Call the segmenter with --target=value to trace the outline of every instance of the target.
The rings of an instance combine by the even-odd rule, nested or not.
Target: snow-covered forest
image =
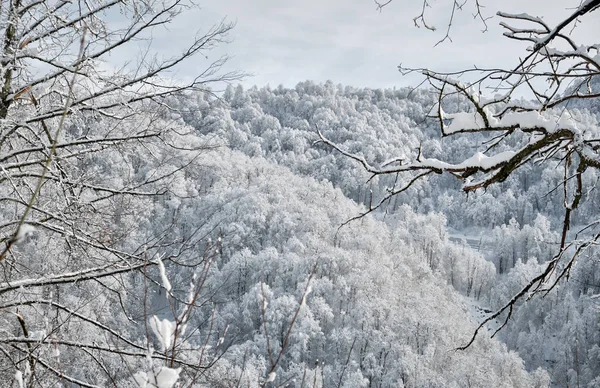
[[[8,387],[347,387],[600,387],[600,251],[596,246],[600,203],[598,158],[600,107],[598,73],[598,48],[548,53],[547,58],[578,55],[588,61],[585,87],[569,85],[545,100],[518,99],[516,104],[501,96],[487,102],[462,84],[428,71],[429,87],[373,89],[306,80],[291,88],[236,85],[242,73],[222,71],[226,59],[208,60],[210,49],[226,40],[233,24],[221,23],[191,38],[178,57],[145,56],[110,67],[111,55],[134,45],[187,9],[180,2],[110,1],[79,2],[12,0],[0,4],[0,27],[4,37],[0,97],[0,385]],[[163,75],[187,59],[197,61],[200,76],[185,84]],[[210,88],[216,80],[230,84],[220,93]]]

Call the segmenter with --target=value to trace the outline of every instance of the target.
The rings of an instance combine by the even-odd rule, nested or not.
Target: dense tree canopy
[[[344,155],[334,154],[317,142],[316,127],[339,145],[363,154],[370,163],[384,162],[386,156],[377,150],[385,150],[415,158],[419,149],[442,156],[444,151],[458,161],[473,149],[467,145],[471,134],[439,138],[437,122],[425,117],[437,99],[427,90],[373,90],[305,82],[293,88],[227,88],[223,101],[206,95],[183,99],[179,102],[184,120],[228,147],[236,149],[253,158],[262,157],[270,162],[286,166],[295,173],[333,184],[342,191],[331,198],[337,203],[345,196],[365,205],[337,218],[338,227],[353,216],[362,214],[387,195],[387,189],[395,182],[384,177],[372,178]],[[466,196],[453,176],[441,175],[417,182],[404,192],[393,197],[371,214],[384,220],[404,242],[415,248],[424,265],[467,298],[474,320],[481,321],[512,298],[532,277],[542,272],[559,247],[563,215],[561,190],[552,190],[561,184],[562,172],[550,164],[535,164],[518,170],[506,181]],[[600,292],[595,249],[579,258],[581,264],[571,274],[570,281],[543,299],[529,301],[527,306],[518,308],[500,336],[525,359],[528,369],[542,367],[551,371],[555,386],[593,381],[597,361],[593,340],[598,317],[595,295]],[[592,173],[583,183],[587,196],[572,219],[579,225],[595,219],[598,203],[597,190],[592,189],[597,179]],[[340,228],[332,237],[337,242],[348,228],[360,228],[365,218]],[[596,121],[596,111],[580,111],[580,117],[593,125]],[[577,311],[578,320],[563,319],[560,327],[555,320],[567,311],[571,314]],[[406,205],[422,214],[441,211],[445,219],[433,214],[423,218],[408,212]],[[470,246],[443,243],[449,236],[455,241],[465,238]],[[576,347],[566,333],[576,333],[581,339]],[[542,341],[548,346],[537,350],[534,345]],[[365,239],[371,233],[365,230],[359,234]],[[464,345],[467,341],[457,341],[453,347]],[[496,323],[492,322],[491,330],[497,329]]]

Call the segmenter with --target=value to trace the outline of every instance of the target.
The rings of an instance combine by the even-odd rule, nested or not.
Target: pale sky
[[[327,81],[360,87],[388,87],[414,85],[420,81],[414,77],[402,77],[397,70],[398,64],[415,67],[425,66],[438,70],[451,71],[475,65],[493,67],[514,65],[519,56],[523,56],[528,43],[512,41],[502,36],[503,29],[498,26],[499,18],[494,15],[499,10],[512,13],[524,12],[541,17],[552,25],[568,16],[581,1],[577,0],[483,0],[485,16],[494,16],[488,22],[488,31],[482,34],[483,24],[472,17],[474,0],[469,0],[462,12],[457,12],[450,34],[452,40],[433,47],[445,34],[450,13],[451,0],[430,0],[432,7],[426,11],[428,23],[437,27],[436,32],[414,27],[413,18],[421,13],[421,0],[394,0],[380,12],[372,0],[303,0],[299,1],[273,0],[199,0],[200,9],[193,9],[180,16],[176,24],[169,26],[169,33],[155,38],[156,47],[166,51],[198,29],[204,29],[223,18],[238,22],[231,36],[233,42],[214,51],[208,59],[225,53],[233,56],[227,67],[255,74],[242,82],[246,86],[282,85],[290,87],[303,80]],[[600,35],[600,10],[586,17],[573,33],[580,43],[597,43],[592,40]],[[189,63],[178,71],[177,77],[193,75],[199,63]]]

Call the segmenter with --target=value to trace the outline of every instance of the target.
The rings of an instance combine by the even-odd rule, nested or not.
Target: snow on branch
[[[319,133],[321,141],[335,149],[343,155],[359,162],[369,172],[374,175],[386,175],[412,171],[420,171],[425,172],[410,181],[409,186],[429,173],[433,172],[438,174],[449,172],[465,181],[463,188],[466,192],[487,187],[491,184],[504,181],[511,173],[546,147],[557,141],[572,139],[570,131],[562,130],[550,134],[515,151],[505,151],[489,157],[482,152],[477,152],[472,156],[459,163],[452,164],[433,158],[424,158],[420,156],[414,161],[394,167],[390,167],[388,162],[387,167],[379,168],[371,165],[362,156],[358,156],[348,152]],[[470,179],[476,172],[485,174],[476,181]],[[405,187],[400,191],[392,191],[393,195],[405,190]],[[381,203],[374,208],[370,209],[368,213],[379,207]]]
[[[110,268],[116,266],[112,264],[99,267],[86,269],[80,271],[47,276],[33,279],[23,279],[11,282],[3,286],[0,285],[0,295],[4,293],[22,288],[35,287],[50,285],[65,284],[97,279],[135,271],[154,264],[150,262],[145,262],[138,264],[124,267]]]

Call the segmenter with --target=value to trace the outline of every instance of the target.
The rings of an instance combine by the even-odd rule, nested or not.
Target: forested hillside
[[[356,162],[336,155],[326,146],[313,143],[318,142],[317,129],[350,152],[358,152],[373,164],[382,163],[391,155],[409,158],[420,151],[428,158],[450,158],[449,162],[461,160],[472,155],[479,143],[465,137],[439,138],[439,125],[430,115],[436,102],[434,93],[424,89],[393,89],[381,90],[357,89],[329,83],[318,84],[308,81],[289,89],[228,87],[222,100],[204,99],[200,96],[191,97],[196,101],[185,103],[183,116],[185,121],[202,132],[218,135],[231,147],[252,156],[260,155],[290,168],[297,173],[329,181],[343,190],[346,196],[359,203],[377,202],[395,182],[377,177],[367,182],[371,175],[357,167]],[[485,193],[472,193],[469,198],[459,190],[459,183],[447,176],[434,177],[435,182],[414,188],[392,199],[387,207],[393,209],[403,202],[422,212],[443,211],[450,226],[462,229],[466,226],[492,228],[508,223],[513,217],[520,225],[533,224],[540,213],[556,225],[562,204],[561,192],[553,189],[562,181],[562,172],[548,166],[543,167],[528,164],[500,185],[489,187]],[[583,210],[577,213],[577,223],[585,223],[600,204],[600,194],[592,190]],[[598,115],[575,109],[571,112],[584,124],[592,127],[598,124]],[[450,112],[467,108],[467,102],[458,98],[444,109]],[[598,177],[592,175],[585,184],[591,188]]]
[[[467,351],[455,353],[454,348],[469,337],[474,327],[466,304],[450,284],[450,277],[455,276],[456,286],[465,289],[468,275],[457,272],[471,265],[488,272],[494,270],[476,254],[465,254],[448,242],[442,217],[419,215],[403,205],[393,217],[393,229],[380,221],[369,218],[336,232],[340,224],[360,209],[329,183],[299,176],[260,157],[251,158],[225,148],[200,158],[211,184],[197,211],[187,217],[202,223],[205,230],[218,230],[222,238],[222,249],[207,284],[207,292],[217,304],[212,311],[207,310],[204,317],[213,314],[215,332],[227,332],[224,343],[230,348],[207,377],[212,386],[234,386],[240,378],[243,386],[253,386],[265,376],[265,368],[269,368],[269,351],[276,357],[286,343],[274,383],[278,385],[313,386],[462,386],[466,380],[473,386],[544,386],[543,372],[530,377],[523,371],[521,361],[497,341],[483,338]],[[440,260],[434,271],[428,255],[433,249],[456,265]],[[489,289],[488,279],[476,276],[473,287],[481,291]],[[287,332],[301,299],[305,300],[292,330]],[[312,271],[308,296],[302,297]]]
[[[225,146],[288,168],[294,173],[333,185],[341,190],[344,196],[366,207],[378,202],[395,183],[379,177],[372,178],[357,163],[318,142],[317,129],[350,152],[360,154],[374,164],[384,162],[385,155],[415,155],[419,150],[428,157],[450,156],[460,161],[468,157],[469,144],[464,137],[439,138],[436,123],[427,116],[435,102],[427,90],[369,90],[307,81],[291,89],[229,87],[221,100],[199,94],[177,103],[186,122]],[[478,305],[491,310],[502,307],[530,279],[542,272],[544,263],[554,257],[560,240],[559,231],[562,221],[562,194],[560,186],[564,173],[551,164],[537,165],[532,163],[524,166],[506,181],[481,192],[464,194],[453,177],[441,175],[421,182],[388,201],[372,215],[386,223],[396,233],[410,233],[405,242],[421,246],[425,262],[431,271],[462,294],[476,300]],[[599,367],[596,326],[599,317],[594,296],[600,291],[597,252],[593,251],[584,257],[572,273],[569,281],[542,299],[535,299],[520,306],[499,335],[511,348],[518,351],[530,370],[542,366],[550,371],[555,385],[592,383]],[[578,225],[593,221],[600,203],[594,171],[583,184],[588,194],[575,218]],[[588,126],[597,126],[597,106],[587,103],[570,112]],[[437,235],[448,238],[447,226],[451,227],[453,241],[468,238],[470,246],[440,246]],[[420,228],[406,223],[408,208],[429,218],[419,221]],[[337,221],[337,226],[364,212],[364,208],[350,212]],[[366,222],[360,219],[341,227],[339,233]],[[445,107],[447,111],[459,111],[463,102],[456,100],[456,106]]]

